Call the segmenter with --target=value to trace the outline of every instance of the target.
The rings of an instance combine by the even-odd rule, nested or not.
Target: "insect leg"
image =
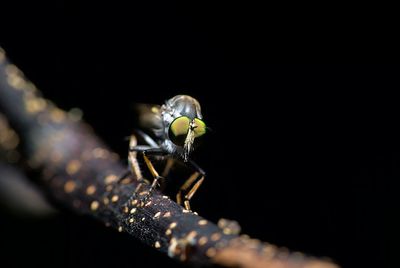
[[[151,146],[151,148],[158,148],[159,145],[154,140],[153,138],[144,132],[138,129],[135,130],[135,131],[147,144]],[[163,178],[167,177],[174,163],[174,160],[171,158],[167,158],[167,161],[161,176]],[[164,179],[160,180],[156,183],[162,184],[165,182]]]
[[[142,181],[143,179],[142,173],[141,173],[139,165],[136,157],[136,152],[129,152],[128,157],[129,164],[131,171],[131,173],[135,175],[135,176],[138,181]]]
[[[160,189],[162,192],[165,188],[165,179],[169,174],[172,168],[175,163],[175,159],[174,159],[171,157],[166,157],[166,162],[163,170],[161,174],[162,179],[159,180]]]
[[[158,147],[158,145],[154,140],[154,139],[144,132],[140,130],[136,129],[135,132],[149,145],[154,148]]]
[[[129,150],[128,155],[128,162],[129,170],[128,170],[119,178],[118,182],[120,182],[127,177],[132,174],[134,175],[135,179],[139,181],[143,181],[144,180],[137,160],[137,153],[138,152]],[[135,136],[132,134],[129,138],[130,140],[129,144],[130,148],[134,148],[137,144],[137,140]]]
[[[178,204],[182,205],[182,196],[183,192],[187,191],[188,188],[192,185],[194,181],[198,178],[199,174],[198,172],[195,172],[188,178],[180,188],[176,196],[177,202]],[[186,197],[185,200],[186,202]],[[186,208],[186,205],[185,206]]]
[[[151,173],[153,177],[153,181],[149,190],[149,194],[151,194],[154,189],[155,189],[158,184],[158,180],[162,178],[158,173],[151,162],[146,154],[146,151],[143,151],[142,153],[146,164]]]
[[[182,196],[183,192],[186,192],[189,188],[189,191],[183,196],[184,198],[184,203],[185,209],[190,210],[190,200],[201,185],[203,182],[205,178],[205,173],[196,163],[191,160],[189,160],[189,162],[192,166],[193,168],[197,170],[197,171],[192,174],[185,182],[180,188],[177,194],[177,202],[178,204],[182,204]]]
[[[204,170],[197,165],[193,160],[189,159],[188,163],[193,167],[193,169],[200,173],[201,175],[205,177],[206,174]]]
[[[171,169],[175,162],[175,160],[173,158],[169,157],[168,159],[167,157],[167,161],[166,164],[162,173],[162,177],[167,177]]]
[[[153,181],[151,185],[149,191],[149,195],[155,189],[158,184],[158,181],[163,178],[159,175],[154,166],[148,157],[149,154],[158,155],[162,155],[166,154],[164,151],[159,148],[155,148],[147,146],[137,146],[130,148],[130,151],[141,152],[143,156],[145,163],[153,177]]]
[[[141,172],[137,158],[137,150],[133,150],[132,148],[136,148],[137,146],[137,140],[135,136],[133,135],[131,135],[129,145],[128,160],[131,171],[136,177],[137,180],[139,181],[143,181],[143,177]]]

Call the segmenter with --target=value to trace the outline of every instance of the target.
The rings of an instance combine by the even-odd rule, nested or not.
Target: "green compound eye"
[[[188,131],[190,123],[190,119],[188,117],[182,116],[177,118],[171,123],[170,127],[170,131],[176,136],[182,135],[186,135]]]
[[[182,116],[177,118],[171,123],[169,130],[169,134],[171,141],[177,145],[182,146],[183,146],[187,134],[189,129],[190,124],[190,120],[187,116]]]
[[[195,118],[194,121],[194,130],[195,136],[196,138],[201,136],[205,134],[206,132],[206,124],[201,120],[197,118]]]
[[[195,138],[199,137],[205,134],[206,132],[206,124],[201,120],[197,118],[195,118],[191,123],[191,119],[185,116],[183,116],[176,118],[171,124],[169,130],[169,136],[172,142],[177,145],[182,146],[184,145],[187,134],[191,125],[192,124],[194,135]]]

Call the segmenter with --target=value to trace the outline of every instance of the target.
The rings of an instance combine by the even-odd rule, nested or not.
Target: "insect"
[[[139,115],[139,123],[150,132],[154,138],[142,131],[138,130],[137,134],[148,144],[144,145],[137,145],[135,135],[131,136],[128,159],[130,164],[131,171],[134,172],[139,180],[144,180],[138,165],[136,157],[138,153],[142,155],[146,165],[153,177],[153,180],[149,190],[149,196],[159,183],[159,180],[168,174],[175,161],[181,161],[192,167],[195,171],[185,182],[180,188],[176,196],[177,203],[182,205],[182,200],[185,209],[190,210],[190,200],[203,182],[205,177],[205,173],[195,162],[190,159],[190,155],[194,147],[195,139],[205,134],[207,129],[206,125],[202,119],[201,108],[199,102],[193,97],[186,95],[178,95],[169,99],[162,105],[148,105],[144,104],[138,105]],[[154,156],[158,158],[166,158],[167,162],[161,177],[148,156]]]

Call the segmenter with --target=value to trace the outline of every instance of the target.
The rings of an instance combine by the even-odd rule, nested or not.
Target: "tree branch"
[[[121,232],[126,232],[150,246],[178,260],[199,265],[219,264],[224,266],[247,267],[282,267],[333,268],[338,266],[329,262],[307,257],[299,253],[289,253],[274,246],[257,240],[235,234],[235,223],[227,221],[220,221],[218,226],[195,214],[186,210],[157,191],[148,199],[143,199],[149,186],[138,182],[132,175],[120,181],[121,176],[128,170],[120,163],[118,155],[110,151],[85,123],[81,122],[74,112],[62,111],[49,101],[42,98],[40,93],[33,84],[27,81],[17,67],[7,61],[3,50],[0,49],[0,108],[14,128],[21,143],[18,148],[23,151],[23,158],[32,170],[40,174],[40,179],[37,183],[46,189],[51,199],[79,213],[91,215],[108,226],[112,226]]]

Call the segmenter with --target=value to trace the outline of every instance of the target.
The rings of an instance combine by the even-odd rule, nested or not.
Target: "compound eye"
[[[195,136],[196,138],[201,136],[205,134],[206,132],[206,124],[201,120],[197,118],[195,118],[194,121],[194,130]]]
[[[190,123],[191,120],[187,117],[186,116],[183,116],[176,118],[171,124],[169,128],[169,136],[172,142],[177,145],[182,146],[183,146],[189,129]]]

